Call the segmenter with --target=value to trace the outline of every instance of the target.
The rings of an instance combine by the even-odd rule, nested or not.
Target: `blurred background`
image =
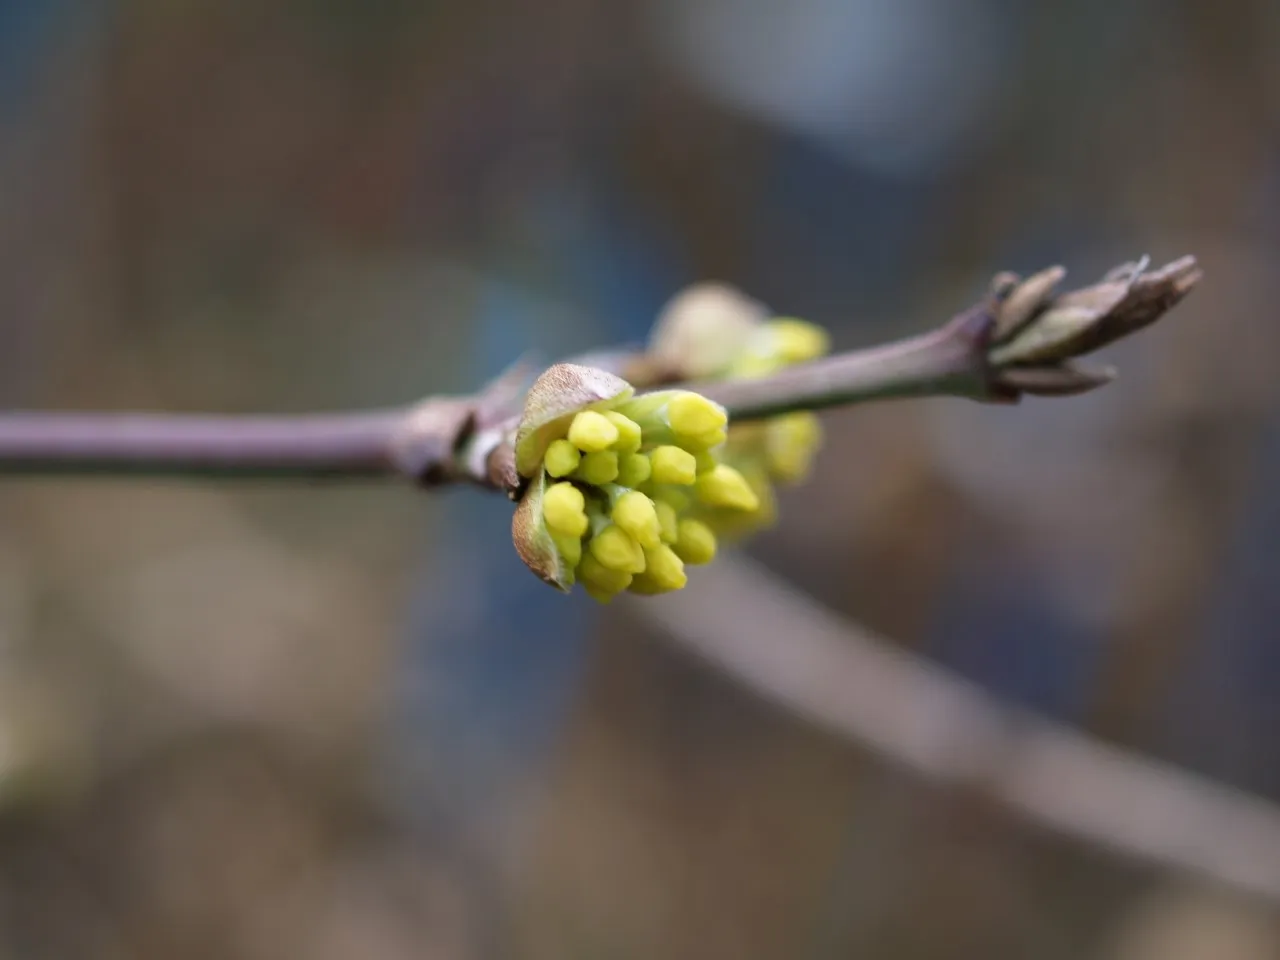
[[[1065,264],[1079,283],[1137,255],[1201,257],[1208,280],[1169,320],[1113,353],[1123,379],[1088,398],[999,409],[950,399],[860,407],[827,415],[828,448],[810,485],[784,497],[782,523],[750,546],[757,559],[819,602],[1016,705],[1280,802],[1280,427],[1276,247],[1280,234],[1280,6],[1266,0],[1082,0],[1069,4],[979,0],[414,1],[0,0],[0,407],[292,411],[377,406],[476,386],[531,349],[546,358],[643,337],[658,309],[685,283],[729,281],[781,311],[827,324],[841,350],[925,329],[979,298],[993,272]],[[23,479],[0,489],[0,957],[41,958],[1076,958],[1237,960],[1280,956],[1276,908],[987,811],[803,720],[701,662],[636,610],[555,595],[524,571],[509,545],[509,506],[483,494],[423,495],[396,487]],[[787,644],[743,618],[743,641]]]

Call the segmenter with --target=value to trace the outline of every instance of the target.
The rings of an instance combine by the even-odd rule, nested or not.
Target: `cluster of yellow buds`
[[[772,523],[776,515],[774,484],[795,484],[807,478],[822,441],[822,427],[816,413],[797,411],[760,421],[737,424],[730,430],[723,458],[742,473],[761,502],[761,508],[749,519],[718,513],[710,519],[714,526],[725,534],[747,532]],[[772,318],[761,323],[745,338],[742,351],[732,359],[722,375],[727,379],[743,379],[768,376],[785,367],[817,359],[829,351],[828,333],[817,325],[795,318]]]
[[[696,514],[702,509],[748,515],[759,508],[759,499],[740,472],[722,461],[729,421],[723,408],[698,394],[687,390],[666,390],[635,396],[625,381],[597,369],[561,364],[548,371],[532,388],[516,443],[517,472],[529,482],[517,511],[514,532],[516,544],[527,564],[544,579],[566,590],[577,581],[596,600],[606,601],[623,590],[651,595],[681,589],[688,582],[684,566],[708,563],[716,556],[716,535]]]
[[[800,319],[772,316],[764,306],[726,286],[705,284],[687,290],[672,301],[660,317],[650,341],[650,353],[667,366],[701,380],[748,379],[768,376],[785,367],[814,360],[829,352],[828,333],[821,327]],[[694,514],[721,536],[741,535],[771,524],[776,516],[775,484],[794,484],[806,478],[822,440],[821,424],[815,414],[801,411],[762,420],[732,424],[721,455],[724,462],[738,470],[760,501],[760,508],[748,514],[703,507]]]

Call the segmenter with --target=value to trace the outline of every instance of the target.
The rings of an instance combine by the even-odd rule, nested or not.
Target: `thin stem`
[[[990,397],[991,392],[985,358],[985,341],[991,325],[990,312],[977,306],[938,330],[876,348],[854,351],[783,370],[766,378],[698,384],[698,391],[725,406],[734,421],[766,418],[797,410],[814,410],[878,399],[947,395]]]
[[[476,398],[433,398],[411,407],[376,412],[288,416],[230,416],[17,412],[0,415],[0,474],[140,474],[170,476],[327,477],[403,477],[433,483],[464,479],[496,485],[483,463],[455,463],[460,439],[477,420],[486,421],[486,397],[509,389],[501,381]],[[880,398],[932,395],[989,396],[990,390],[984,358],[990,315],[982,308],[975,308],[935,332],[874,349],[851,352],[753,381],[699,383],[696,388],[727,406],[734,419],[755,419],[797,409],[814,409]],[[503,431],[487,431],[484,436],[504,436]]]
[[[375,476],[395,474],[398,470],[393,453],[393,440],[405,418],[405,410],[290,416],[231,416],[17,412],[0,415],[0,473],[85,473],[278,477]]]

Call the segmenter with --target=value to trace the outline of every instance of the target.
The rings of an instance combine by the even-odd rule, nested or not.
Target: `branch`
[[[195,416],[152,414],[97,414],[9,413],[0,415],[0,469],[10,473],[58,474],[67,473],[235,475],[288,477],[309,476],[376,476],[394,472],[390,441],[405,416],[400,410],[380,413],[320,415],[289,417],[243,416]]]
[[[0,474],[140,474],[349,478],[400,477],[432,484],[467,481],[501,489],[513,425],[525,372],[518,369],[473,397],[430,398],[415,406],[395,410],[300,416],[196,416],[149,414],[0,413]],[[1053,292],[1064,271],[1056,267],[1023,281],[1008,273],[997,277],[987,298],[934,332],[876,348],[849,352],[754,380],[696,381],[687,384],[725,406],[733,420],[752,420],[794,410],[814,410],[893,397],[958,396],[989,402],[1015,402],[1022,394],[1061,395],[1083,392],[1110,382],[1113,372],[1082,370],[1070,361],[1155,322],[1191,290],[1201,277],[1194,259],[1188,257],[1151,272],[1145,262],[1119,267],[1098,284],[1059,296]]]
[[[697,384],[697,390],[725,407],[734,421],[760,419],[799,410],[815,410],[881,399],[945,395],[982,397],[990,393],[986,348],[995,320],[990,305],[982,304],[965,313],[936,331],[876,348],[854,351],[786,369],[766,378]]]
[[[1280,810],[1266,801],[1120,749],[994,701],[981,688],[862,631],[744,558],[726,556],[704,569],[689,589],[668,595],[661,602],[631,603],[631,612],[660,627],[676,644],[719,668],[763,698],[843,738],[863,746],[935,783],[972,788],[1041,827],[1157,865],[1188,872],[1280,903]]]

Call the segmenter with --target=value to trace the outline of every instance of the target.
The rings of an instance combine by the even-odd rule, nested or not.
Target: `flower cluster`
[[[688,390],[665,390],[633,397],[626,383],[598,370],[562,364],[542,377],[561,392],[558,399],[538,399],[549,390],[536,384],[517,446],[517,469],[530,482],[517,513],[514,537],[524,559],[543,578],[566,590],[577,581],[596,600],[607,601],[623,590],[651,595],[681,589],[688,582],[684,566],[708,563],[716,556],[715,532],[697,515],[700,510],[748,515],[760,508],[759,499],[740,472],[720,459],[727,440],[728,417],[722,407]],[[565,413],[565,407],[584,397],[597,398]]]
[[[822,441],[822,427],[815,413],[800,411],[753,422],[732,425],[721,457],[744,477],[760,503],[760,508],[748,515],[711,508],[699,511],[699,518],[722,536],[742,535],[771,524],[776,516],[775,484],[796,484],[807,477]],[[768,376],[785,367],[819,358],[829,350],[827,332],[815,324],[792,318],[774,318],[758,322],[740,341],[741,347],[718,372],[721,379],[739,379]]]
[[[772,522],[776,513],[774,485],[804,479],[822,439],[820,423],[812,413],[801,412],[730,426],[725,410],[699,393],[675,388],[636,395],[627,382],[599,368],[559,363],[544,373],[529,391],[515,441],[515,464],[522,492],[513,527],[515,545],[528,566],[546,581],[566,591],[579,582],[592,597],[605,602],[622,591],[651,594],[681,589],[687,582],[686,566],[711,562],[720,538],[748,533]],[[827,334],[818,326],[793,318],[774,318],[740,295],[704,289],[673,304],[659,321],[649,348],[659,366],[708,381],[768,376],[785,367],[812,360],[828,352]]]

